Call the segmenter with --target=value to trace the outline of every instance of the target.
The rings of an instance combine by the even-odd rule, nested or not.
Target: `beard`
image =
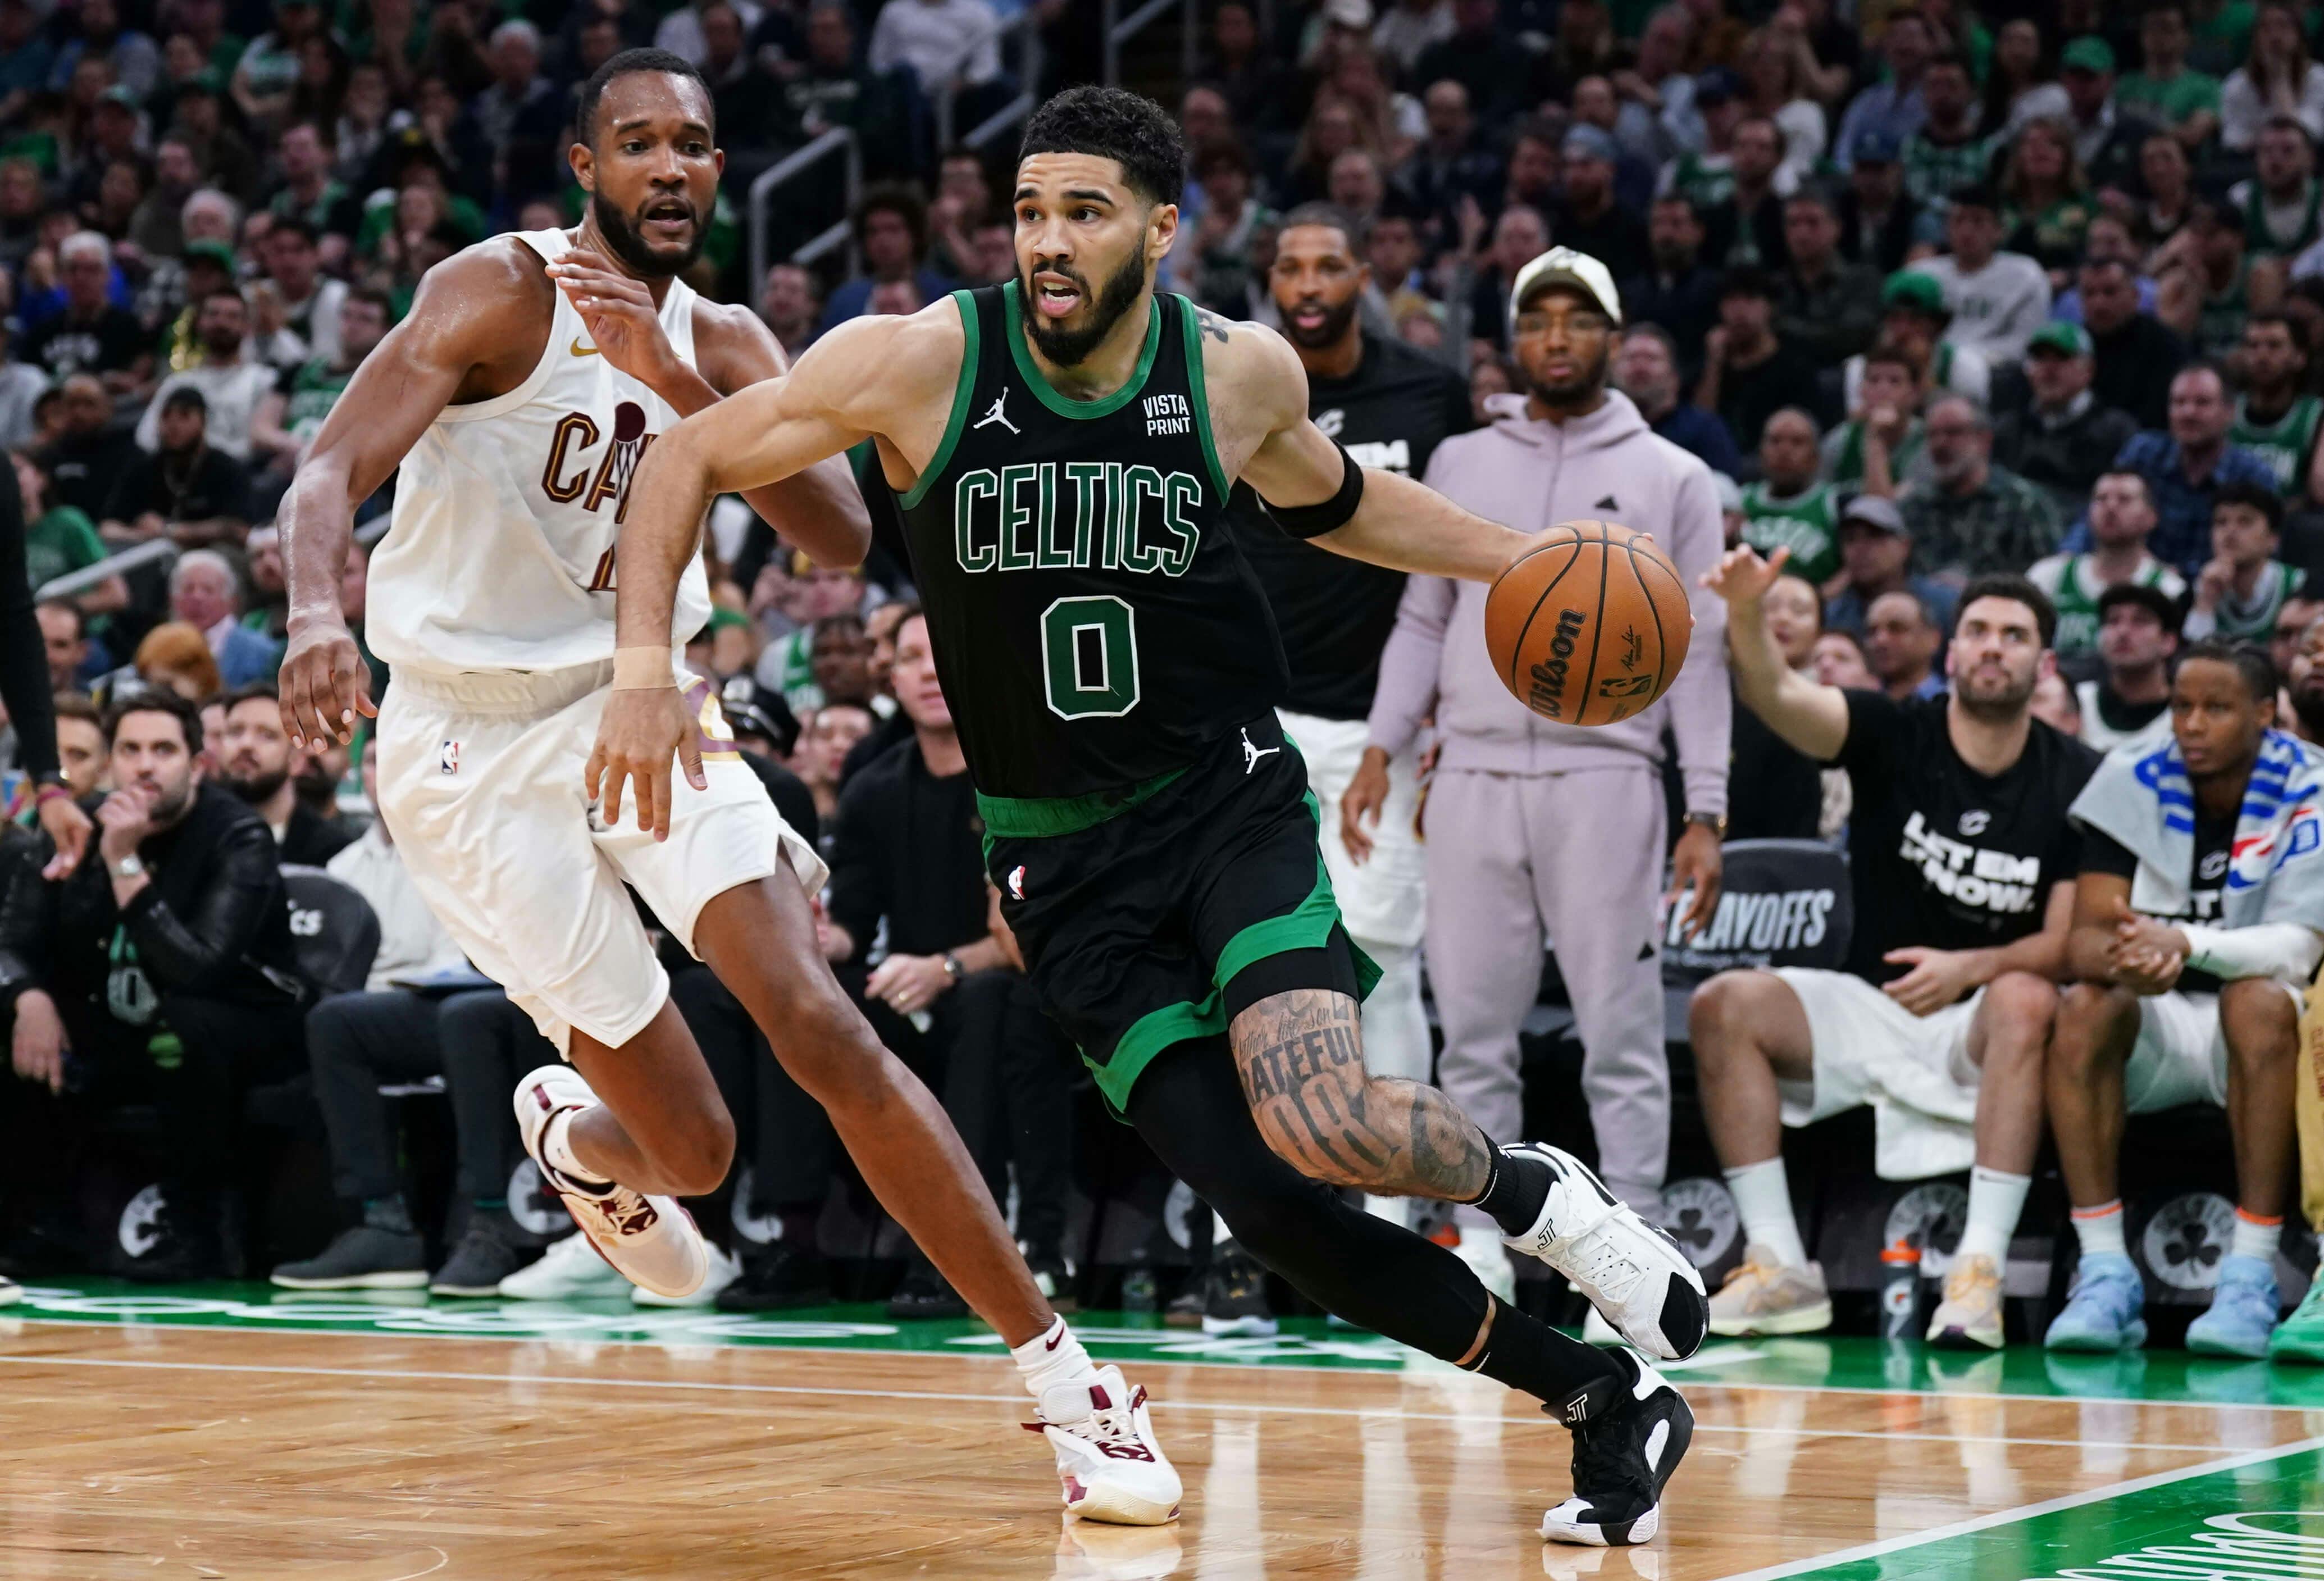
[[[1282,331],[1295,345],[1311,350],[1323,350],[1339,343],[1360,306],[1360,296],[1352,295],[1336,307],[1326,307],[1323,321],[1314,330],[1303,331],[1286,315]]]
[[[591,217],[618,258],[633,272],[647,279],[671,279],[694,265],[706,245],[707,234],[703,216],[687,204],[694,221],[691,240],[678,256],[657,252],[648,244],[635,219],[614,206],[601,193],[592,193],[590,200]],[[665,200],[665,196],[658,196],[649,201],[658,205]]]
[[[1133,253],[1093,297],[1086,278],[1063,263],[1035,263],[1039,270],[1060,274],[1074,282],[1089,309],[1090,323],[1074,330],[1053,325],[1038,314],[1030,270],[1021,273],[1019,283],[1024,300],[1024,319],[1032,341],[1045,357],[1060,366],[1078,365],[1101,344],[1136,302],[1145,288],[1145,266],[1142,255]]]
[[[263,771],[247,778],[223,772],[219,777],[227,789],[239,800],[246,804],[254,806],[271,798],[289,781],[288,769],[279,769],[269,772]]]
[[[1974,676],[1953,679],[1952,694],[1965,712],[1982,722],[1991,724],[2006,723],[2022,716],[2029,707],[2039,677],[2031,672],[2023,677],[2006,674],[1999,681],[1983,681]]]
[[[1606,384],[1611,353],[1610,338],[1593,361],[1583,368],[1576,377],[1564,383],[1554,384],[1534,377],[1528,370],[1526,377],[1530,393],[1553,409],[1571,408],[1584,403],[1600,393]]]

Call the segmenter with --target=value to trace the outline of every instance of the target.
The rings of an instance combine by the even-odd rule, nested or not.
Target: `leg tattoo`
[[[1491,1153],[1484,1135],[1440,1091],[1413,1081],[1369,1077],[1363,1064],[1356,1001],[1342,993],[1303,989],[1278,994],[1256,1002],[1236,1017],[1230,1032],[1245,1095],[1262,1134],[1272,1150],[1311,1178],[1381,1194],[1470,1201],[1485,1188]]]

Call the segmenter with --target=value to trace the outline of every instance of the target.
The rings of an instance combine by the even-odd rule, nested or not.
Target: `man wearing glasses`
[[[1583,1078],[1609,1188],[1650,1218],[1659,1214],[1671,1116],[1655,917],[1666,842],[1662,765],[1665,725],[1674,731],[1686,804],[1670,893],[1693,893],[1683,923],[1704,924],[1718,904],[1731,720],[1722,602],[1696,585],[1723,552],[1722,519],[1711,472],[1699,458],[1654,434],[1630,399],[1608,385],[1608,369],[1621,343],[1620,300],[1602,263],[1569,248],[1552,248],[1518,272],[1512,296],[1515,357],[1525,392],[1489,398],[1490,426],[1440,443],[1424,481],[1458,504],[1530,533],[1573,519],[1606,519],[1649,533],[1675,563],[1690,591],[1696,624],[1685,666],[1663,701],[1619,724],[1584,730],[1544,720],[1516,701],[1497,679],[1483,643],[1485,586],[1413,576],[1386,648],[1370,723],[1370,744],[1392,757],[1405,752],[1432,711],[1443,745],[1426,810],[1426,959],[1445,1033],[1439,1083],[1490,1134],[1523,1134],[1517,1027],[1536,997],[1545,944],[1554,947],[1585,1047]],[[1487,1218],[1462,1209],[1461,1252],[1490,1287],[1511,1288],[1500,1235]]]

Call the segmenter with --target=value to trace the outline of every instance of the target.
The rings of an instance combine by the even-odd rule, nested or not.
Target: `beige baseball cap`
[[[1547,285],[1564,285],[1577,290],[1595,300],[1618,327],[1623,321],[1619,296],[1609,270],[1600,260],[1573,249],[1561,246],[1552,248],[1526,264],[1517,273],[1510,300],[1512,316],[1520,310],[1530,294]]]

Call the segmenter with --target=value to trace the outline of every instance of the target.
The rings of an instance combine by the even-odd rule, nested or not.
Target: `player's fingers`
[[[650,778],[650,793],[652,798],[650,827],[654,838],[659,842],[668,837],[672,791],[670,759],[663,758],[654,766]],[[647,820],[641,816],[641,826],[647,827]]]
[[[706,790],[707,784],[700,744],[690,734],[681,738],[678,754],[687,782],[696,790]]]
[[[607,760],[605,748],[601,741],[594,749],[585,766],[584,783],[586,798],[593,802],[600,800],[599,791]]]
[[[609,759],[600,813],[601,820],[608,829],[618,827],[622,802],[624,784],[631,770],[625,758],[617,755]]]

